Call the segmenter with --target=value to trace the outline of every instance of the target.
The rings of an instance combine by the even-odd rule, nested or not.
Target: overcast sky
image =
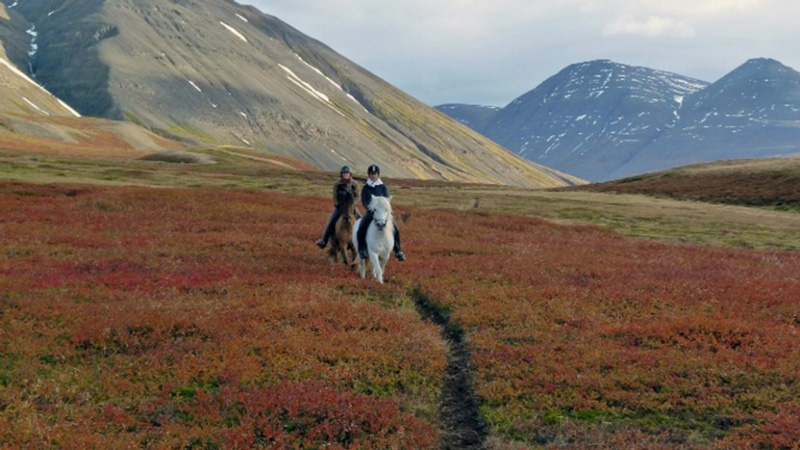
[[[570,64],[598,59],[668,71],[713,82],[751,58],[760,57],[772,58],[800,71],[800,9],[796,0],[275,0],[238,0],[244,4],[251,4],[331,47],[344,56],[427,104],[462,103],[504,106]]]

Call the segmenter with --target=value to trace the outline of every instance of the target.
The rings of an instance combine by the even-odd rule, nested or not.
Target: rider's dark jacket
[[[381,197],[389,197],[390,195],[388,189],[385,184],[381,183],[377,185],[371,186],[368,181],[362,189],[361,194],[361,201],[364,208],[368,210],[368,206],[371,200],[372,196]]]

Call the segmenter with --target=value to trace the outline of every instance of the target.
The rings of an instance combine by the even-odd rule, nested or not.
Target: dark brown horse
[[[354,269],[357,261],[355,247],[352,240],[352,231],[356,218],[356,212],[355,199],[351,191],[343,191],[338,194],[338,205],[339,217],[335,225],[334,232],[331,238],[331,246],[328,252],[329,258],[335,262],[340,255],[344,264]]]

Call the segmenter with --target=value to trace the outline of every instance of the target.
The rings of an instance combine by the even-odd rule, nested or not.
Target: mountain
[[[75,110],[41,86],[8,60],[26,58],[34,31],[24,26],[24,20],[13,10],[8,10],[0,3],[0,39],[5,45],[0,47],[0,149],[45,152],[50,153],[79,155],[139,157],[156,152],[181,149],[181,144],[159,136],[132,123],[92,118],[84,118]]]
[[[9,113],[21,114],[31,110],[43,115],[61,115],[77,117],[80,115],[30,78],[27,71],[22,71],[8,61],[12,59],[18,59],[24,57],[29,47],[29,40],[22,36],[28,36],[25,28],[20,26],[22,21],[18,20],[11,20],[11,14],[0,3],[0,39],[4,44],[0,49],[0,87],[6,95],[0,96],[0,110]]]
[[[435,106],[435,108],[461,123],[475,130],[483,129],[486,125],[496,114],[500,109],[499,107],[478,105],[456,104],[446,104]]]
[[[589,180],[603,179],[606,175],[626,162],[642,148],[677,120],[676,113],[684,97],[705,87],[707,83],[667,72],[615,63],[607,60],[597,60],[569,66],[497,112],[483,127],[476,130],[524,157]]]
[[[639,152],[628,162],[610,174],[611,178],[618,178],[648,171],[701,162],[728,159],[778,156],[800,153],[800,73],[772,59],[751,59],[708,87],[686,98],[679,112],[681,116],[674,126]]]
[[[83,115],[133,122],[161,135],[192,145],[236,145],[303,159],[322,169],[335,170],[345,164],[364,170],[371,162],[380,164],[386,176],[544,187],[576,183],[582,180],[527,161],[393,87],[316,40],[305,35],[276,18],[229,0],[118,0],[26,0],[8,5],[6,27],[16,38],[2,40],[10,61],[18,68],[29,68],[31,77]],[[21,29],[36,42],[27,52],[21,51]]]
[[[592,181],[603,181],[661,169],[700,162],[737,158],[752,158],[800,153],[800,74],[776,61],[768,59],[752,59],[713,84],[672,73],[600,60],[571,65],[498,111],[475,130],[529,159]],[[458,109],[452,106],[445,113]]]

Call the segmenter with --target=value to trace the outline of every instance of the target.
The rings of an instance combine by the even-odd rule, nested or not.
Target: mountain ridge
[[[478,131],[527,158],[592,181],[603,181],[676,166],[712,160],[800,153],[800,128],[800,108],[793,98],[800,98],[800,74],[774,60],[758,58],[748,61],[714,84],[664,71],[615,63],[608,60],[598,60],[570,65],[532,90],[519,97],[500,110]],[[706,128],[714,117],[719,117],[716,131]],[[451,104],[445,113],[452,113],[455,107]],[[757,101],[745,102],[748,95]],[[748,87],[759,92],[748,92]]]
[[[416,100],[321,43],[258,9],[231,1],[213,2],[208,0],[92,2],[31,0],[20,3],[13,9],[37,28],[39,48],[29,63],[37,80],[83,114],[133,122],[157,133],[193,145],[237,145],[302,159],[324,170],[336,170],[346,163],[358,169],[378,162],[387,176],[543,187],[582,182],[578,178],[529,162]]]

